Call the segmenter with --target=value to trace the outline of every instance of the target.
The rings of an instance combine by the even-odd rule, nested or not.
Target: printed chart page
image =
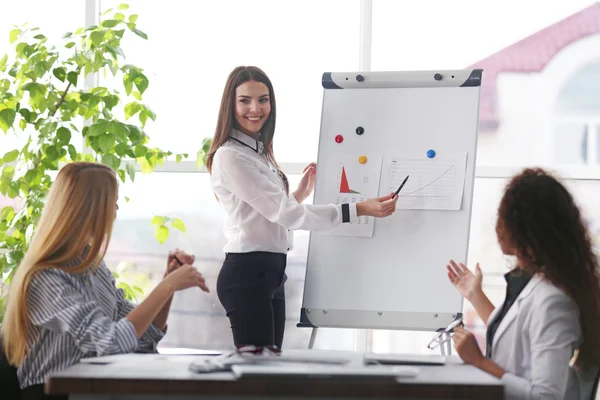
[[[380,195],[384,195],[397,190],[407,176],[409,177],[398,196],[397,209],[459,210],[460,210],[462,201],[466,170],[466,153],[456,157],[428,159],[424,158],[386,158],[386,163],[388,174],[387,183],[382,189]]]
[[[357,203],[367,199],[377,197],[380,182],[382,157],[370,154],[344,155],[338,155],[332,154],[326,162],[325,191],[326,195],[323,204],[330,204]],[[357,223],[343,223],[328,231],[318,231],[319,234],[327,235],[369,237],[373,236],[374,228],[374,217],[358,217]]]

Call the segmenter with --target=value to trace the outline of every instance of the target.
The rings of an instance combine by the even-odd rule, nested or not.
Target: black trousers
[[[285,327],[285,297],[284,284],[286,280],[285,270],[287,255],[279,253],[257,252],[248,253],[227,253],[217,280],[217,294],[223,306],[230,321],[235,346],[251,345],[260,346],[275,345],[281,348],[283,340]]]

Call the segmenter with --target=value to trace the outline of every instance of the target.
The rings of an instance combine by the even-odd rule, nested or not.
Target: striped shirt
[[[47,375],[66,368],[79,362],[82,358],[131,352],[136,350],[155,351],[157,344],[165,334],[153,325],[138,339],[134,326],[126,317],[136,306],[125,298],[123,290],[116,288],[114,276],[102,261],[99,268],[90,273],[70,274],[55,268],[44,270],[34,276],[31,282],[28,293],[28,301],[31,326],[28,342],[29,346],[26,357],[17,372],[21,388],[44,383]]]

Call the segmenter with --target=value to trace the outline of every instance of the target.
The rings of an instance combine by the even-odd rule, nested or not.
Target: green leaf
[[[127,96],[128,94],[129,96],[132,91],[133,86],[133,82],[131,80],[124,78],[123,82]]]
[[[75,161],[77,158],[77,151],[75,147],[73,145],[69,144],[68,149],[69,157],[70,155],[71,160]]]
[[[119,97],[115,95],[111,95],[103,97],[102,98],[102,99],[106,107],[110,110],[115,106],[117,105],[119,101]]]
[[[210,137],[205,137],[202,142],[202,148],[206,154],[207,153],[208,153],[212,144],[212,138]]]
[[[76,43],[74,42],[70,42],[65,45],[66,48],[70,48],[74,47]]]
[[[111,151],[115,144],[115,138],[113,134],[107,133],[102,135],[99,138],[99,145],[102,152],[107,153]]]
[[[46,157],[49,161],[53,161],[57,159],[59,156],[59,150],[52,146],[49,146],[46,150]]]
[[[108,128],[108,132],[115,134],[117,139],[120,143],[126,143],[128,140],[129,131],[128,127],[124,124],[118,121],[110,121],[109,124]]]
[[[74,34],[71,32],[67,32],[63,35],[63,39],[65,39],[70,37]]]
[[[113,134],[109,133],[105,133],[104,135],[100,136],[99,140],[100,150],[104,153],[106,153],[110,152],[115,145],[115,137]]]
[[[120,161],[115,155],[111,154],[104,154],[102,157],[102,163],[110,167],[115,170],[117,170],[118,169],[120,165]]]
[[[39,39],[37,40],[46,39],[46,37],[42,34],[37,34],[39,35],[34,36],[34,39]]]
[[[126,120],[127,120],[141,110],[141,105],[136,102],[132,102],[128,104],[124,107],[125,115]]]
[[[112,11],[113,11],[113,8],[109,8],[103,12],[102,15],[103,16],[104,16],[108,14]]]
[[[48,63],[45,61],[40,61],[35,65],[34,70],[38,77],[41,77],[48,71],[49,67]]]
[[[178,154],[177,156],[176,154],[176,163],[179,163],[182,159],[182,155]]]
[[[156,238],[160,244],[163,244],[167,239],[169,235],[169,229],[166,225],[161,225],[156,228],[154,233]]]
[[[0,129],[2,129],[5,133],[7,132],[9,128],[11,128],[14,122],[16,114],[16,111],[12,109],[8,108],[7,108],[0,111]]]
[[[12,199],[16,198],[18,196],[19,192],[19,187],[18,185],[14,185],[18,182],[14,182],[14,183],[10,185],[7,191],[7,196]]]
[[[60,127],[57,131],[56,135],[58,139],[62,144],[66,144],[70,141],[71,137],[71,133],[69,129],[65,127]]]
[[[0,58],[0,68],[4,68],[8,60],[8,54],[5,54],[2,58],[1,60]]]
[[[101,22],[101,26],[104,28],[112,28],[118,25],[120,21],[112,19],[110,20],[105,20]]]
[[[136,91],[133,91],[132,94],[134,98],[140,101],[142,100],[142,97],[140,93]]]
[[[27,125],[27,121],[23,119],[21,119],[19,123],[19,126],[21,130],[25,130]]]
[[[29,110],[25,108],[21,108],[19,111],[19,112],[24,119],[28,122],[33,123],[34,121],[32,118],[32,114]]]
[[[124,21],[125,17],[125,15],[121,13],[115,13],[114,18],[118,21]]]
[[[18,157],[20,153],[18,150],[13,150],[9,152],[5,153],[2,159],[4,163],[9,163],[15,161]]]
[[[98,46],[102,41],[104,38],[104,32],[102,31],[95,31],[90,34],[90,39],[94,45]]]
[[[132,23],[136,23],[138,18],[138,15],[137,14],[133,14],[129,16],[129,21]]]
[[[13,219],[15,215],[15,211],[13,207],[11,206],[5,206],[0,212],[0,219],[1,221],[5,221],[9,223],[12,222]]]
[[[136,172],[135,167],[133,163],[127,163],[126,169],[129,176],[132,182],[134,182]]]
[[[143,94],[147,88],[149,84],[148,78],[143,74],[142,73],[138,73],[134,80],[134,82],[137,88],[141,94]]]
[[[137,35],[146,40],[148,39],[148,38],[147,34],[141,31],[136,28],[131,28],[131,31],[135,33]]]
[[[63,83],[67,75],[66,70],[64,67],[59,67],[54,69],[53,70],[53,75]]]
[[[144,157],[148,152],[148,148],[142,145],[137,145],[139,146],[135,146],[134,152],[135,152],[136,157]]]
[[[119,157],[124,157],[127,155],[129,148],[130,147],[126,144],[124,143],[120,143],[116,145],[115,151]]]
[[[186,229],[184,223],[178,218],[172,218],[171,221],[171,226],[176,229],[180,230],[180,231],[185,233],[186,231]]]
[[[10,44],[12,44],[18,39],[21,32],[21,30],[19,29],[14,29],[10,31],[9,37],[10,41]]]
[[[142,126],[144,128],[147,121],[148,117],[148,113],[144,110],[139,113],[139,119]]]
[[[117,172],[119,176],[119,177],[124,184],[126,180],[126,175],[124,170],[120,169]]]
[[[72,71],[67,74],[67,79],[73,86],[77,86],[78,76],[77,72],[73,71]]]
[[[205,155],[203,149],[199,149],[197,153],[196,165],[198,169],[200,169],[204,166],[205,162]]]
[[[169,219],[167,217],[161,216],[154,216],[151,222],[152,225],[163,225],[167,223]]]
[[[88,131],[87,132],[89,136],[98,136],[107,132],[108,132],[109,122],[105,120],[98,120],[97,122],[92,125],[88,127]]]
[[[129,8],[129,5],[124,3],[122,5],[121,3],[118,7],[118,9],[123,10],[125,10]]]
[[[126,196],[124,196],[126,202],[128,203],[130,200],[130,198]]]

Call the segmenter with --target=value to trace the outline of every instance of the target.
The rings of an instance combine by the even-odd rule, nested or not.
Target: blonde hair
[[[59,172],[49,192],[46,205],[25,257],[20,264],[10,284],[3,327],[4,347],[9,362],[15,366],[19,366],[26,356],[31,325],[28,308],[28,288],[33,277],[41,271],[52,268],[57,268],[69,273],[82,273],[103,258],[110,240],[113,224],[116,214],[116,204],[118,196],[118,183],[114,171],[105,165],[85,162],[76,162],[65,165]],[[66,263],[75,260],[82,261],[75,267],[66,267]]]

